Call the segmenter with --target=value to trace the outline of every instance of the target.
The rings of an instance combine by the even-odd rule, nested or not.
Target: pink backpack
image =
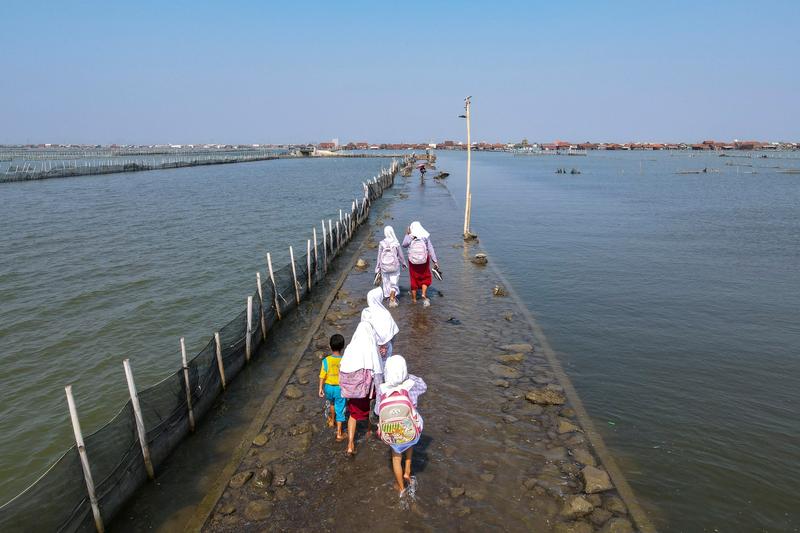
[[[380,404],[378,430],[378,434],[384,443],[391,445],[403,445],[417,443],[421,433],[419,416],[407,391],[401,389],[383,397]]]
[[[339,379],[340,393],[342,398],[366,398],[370,396],[373,384],[373,378],[372,371],[365,369],[361,369],[350,373],[339,372]]]
[[[411,263],[417,265],[425,264],[428,259],[428,252],[426,242],[422,239],[414,238],[410,244],[408,250],[408,258]]]

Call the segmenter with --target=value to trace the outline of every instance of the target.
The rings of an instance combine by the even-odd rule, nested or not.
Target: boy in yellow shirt
[[[345,341],[343,336],[339,334],[334,334],[330,339],[330,346],[332,353],[322,360],[321,368],[319,378],[319,389],[318,394],[320,398],[326,398],[330,403],[330,412],[327,417],[327,426],[332,428],[334,417],[336,421],[336,440],[341,441],[345,439],[342,429],[343,422],[346,420],[345,412],[346,404],[346,399],[342,398],[339,383],[339,368],[342,356],[342,351],[345,345]]]

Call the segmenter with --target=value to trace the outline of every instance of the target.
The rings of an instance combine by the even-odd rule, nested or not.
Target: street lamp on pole
[[[471,205],[471,148],[470,125],[470,118],[471,96],[465,97],[465,114],[458,117],[466,119],[467,139],[467,165],[466,192],[465,215],[463,233],[464,240],[469,240],[473,239],[477,236],[470,231]]]

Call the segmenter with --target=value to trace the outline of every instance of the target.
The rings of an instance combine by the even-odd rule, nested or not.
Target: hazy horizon
[[[6,82],[0,86],[0,144],[78,143],[99,144],[301,143],[326,141],[411,142],[464,141],[463,97],[473,95],[473,140],[490,142],[567,140],[574,142],[699,142],[706,139],[800,142],[800,72],[794,67],[799,46],[800,4],[793,2],[746,3],[742,2],[673,3],[669,6],[621,2],[606,6],[581,1],[565,5],[506,2],[501,5],[405,3],[400,9],[371,3],[275,5],[241,1],[219,5],[143,2],[126,5],[86,2],[79,6],[35,1],[5,6],[0,61]]]

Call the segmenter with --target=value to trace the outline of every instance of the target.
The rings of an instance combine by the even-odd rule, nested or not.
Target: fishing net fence
[[[395,176],[411,159],[394,161],[376,177],[363,185],[363,196],[352,202],[349,210],[342,211],[337,220],[322,221],[317,242],[309,240],[305,250],[293,257],[293,262],[273,271],[271,265],[252,296],[252,305],[222,327],[200,352],[187,360],[184,366],[158,383],[134,394],[114,417],[99,429],[84,437],[82,448],[78,435],[75,444],[31,485],[0,508],[0,531],[88,531],[102,528],[148,478],[148,468],[155,471],[211,408],[216,398],[255,354],[272,326],[301,302],[326,275],[329,266],[352,238],[355,229],[368,220],[371,203],[382,196],[385,189],[393,185]],[[145,436],[146,447],[141,444],[139,429]],[[88,487],[91,482],[94,488],[94,498]]]

